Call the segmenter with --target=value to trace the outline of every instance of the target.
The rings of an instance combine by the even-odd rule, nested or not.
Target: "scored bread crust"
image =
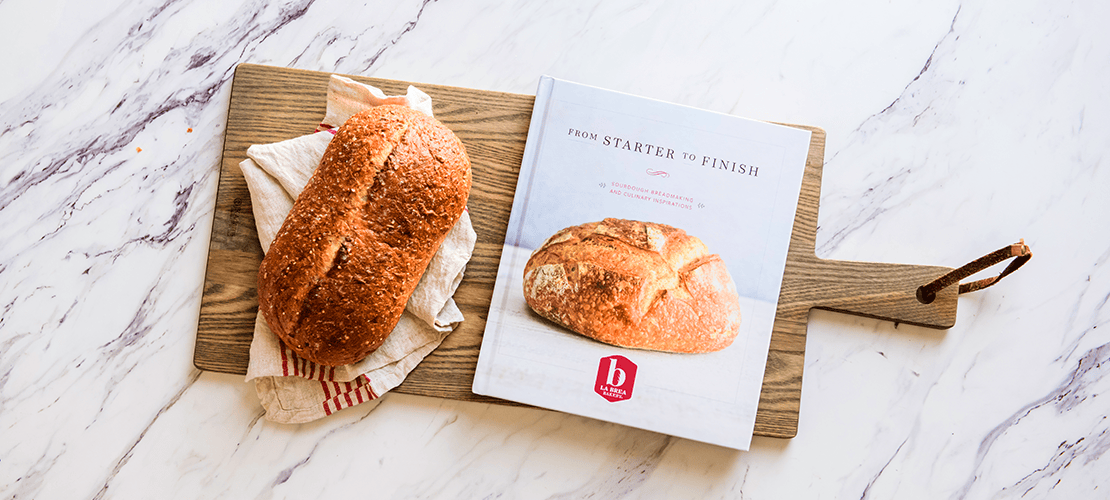
[[[338,129],[319,165],[281,227],[260,266],[258,280],[259,309],[272,331],[299,356],[321,364],[336,366],[357,362],[379,347],[398,322],[408,300],[437,249],[464,212],[471,184],[471,168],[463,146],[455,135],[435,119],[404,106],[385,105],[356,114]]]
[[[540,315],[587,337],[616,346],[683,353],[700,353],[717,351],[729,347],[738,334],[741,318],[738,294],[720,255],[710,253],[702,241],[681,229],[657,223],[608,218],[601,221],[566,228],[554,234],[532,254],[524,270],[524,296],[529,306]]]

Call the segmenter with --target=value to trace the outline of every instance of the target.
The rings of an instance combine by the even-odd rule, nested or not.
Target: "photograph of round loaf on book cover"
[[[539,315],[581,335],[615,346],[678,353],[702,353],[719,351],[731,345],[739,332],[742,316],[736,287],[720,255],[712,253],[700,239],[679,228],[664,224],[623,219],[607,218],[603,220],[564,228],[547,239],[530,257],[523,272],[523,293],[528,306]]]
[[[476,393],[741,449],[749,446],[810,139],[808,131],[691,108],[546,77],[540,80],[472,386]]]

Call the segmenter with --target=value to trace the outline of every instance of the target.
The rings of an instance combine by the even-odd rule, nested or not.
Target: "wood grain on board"
[[[328,73],[245,64],[238,66],[233,81],[194,359],[198,369],[245,375],[257,308],[256,273],[262,255],[251,210],[249,193],[239,167],[249,145],[276,142],[313,132],[324,114]],[[955,322],[956,287],[941,291],[934,302],[925,306],[915,299],[916,288],[951,270],[941,267],[832,261],[816,258],[814,247],[825,141],[823,129],[801,126],[813,134],[785,272],[755,426],[756,435],[788,438],[796,435],[799,417],[807,319],[812,307],[931,327],[948,328]],[[435,116],[462,139],[472,163],[473,186],[468,205],[478,239],[464,279],[454,298],[467,319],[393,391],[397,392],[470,401],[512,404],[506,401],[472,394],[471,387],[515,189],[534,100],[534,96],[414,83],[432,97]],[[390,95],[404,95],[409,82],[352,76],[356,80],[376,86]]]

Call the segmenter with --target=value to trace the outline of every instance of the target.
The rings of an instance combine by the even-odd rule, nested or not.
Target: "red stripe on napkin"
[[[330,415],[332,412],[329,405],[329,402],[331,398],[330,389],[329,391],[328,383],[322,381],[321,384],[322,390],[324,391],[325,399],[323,402],[323,409],[326,415]]]
[[[364,374],[352,382],[320,382],[326,399],[321,404],[326,416],[337,411],[379,398],[372,388],[370,379]]]
[[[335,381],[335,367],[324,366],[300,357],[281,341],[280,346],[282,370],[284,376],[296,376],[320,382],[323,395],[322,408],[325,415],[329,415],[340,410],[376,399],[380,396],[374,392],[369,377],[364,373],[352,381]]]
[[[371,399],[376,399],[380,396],[374,392],[371,385],[371,381],[366,374],[362,374],[360,378],[365,379],[365,387]]]

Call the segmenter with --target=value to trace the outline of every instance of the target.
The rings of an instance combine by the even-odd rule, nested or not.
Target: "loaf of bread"
[[[471,184],[470,164],[461,141],[437,120],[407,107],[386,105],[356,114],[340,127],[327,148],[319,166],[298,198],[262,261],[258,276],[259,309],[271,330],[300,356],[323,365],[336,366],[357,362],[378,348],[397,324],[409,298],[437,249],[465,209]]]
[[[617,219],[606,220],[570,227],[557,232],[532,254],[525,268],[523,290],[526,302],[538,314],[582,335],[617,346],[681,353],[700,353],[717,351],[729,347],[739,332],[741,312],[734,283],[720,255],[710,253],[702,241],[680,229],[663,224]]]

